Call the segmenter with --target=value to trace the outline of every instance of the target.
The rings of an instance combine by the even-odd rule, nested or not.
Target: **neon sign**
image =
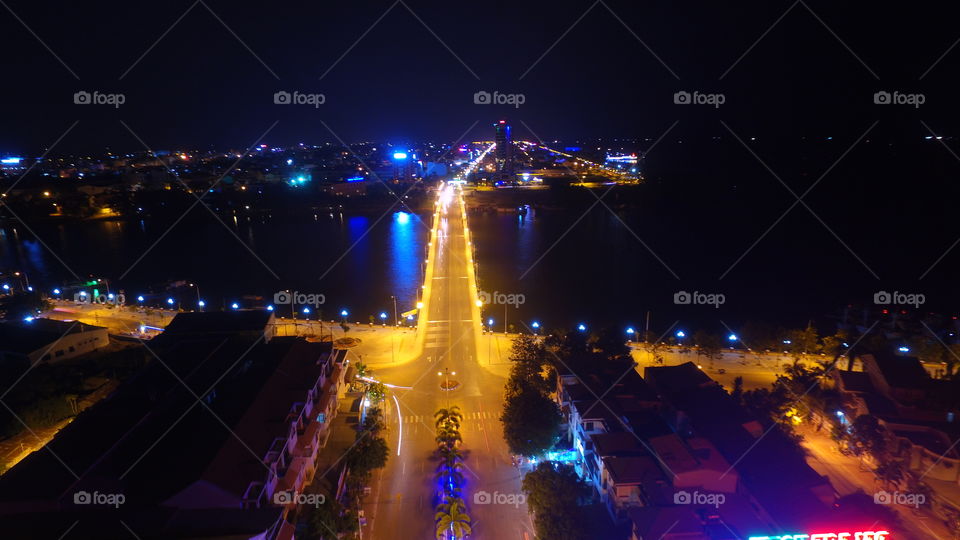
[[[747,540],[889,540],[889,531],[881,531],[842,532],[834,533],[798,534],[788,534],[776,536],[752,536]]]

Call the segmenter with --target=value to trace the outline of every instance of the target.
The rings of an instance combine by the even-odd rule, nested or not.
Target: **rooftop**
[[[51,345],[66,335],[96,330],[103,330],[103,328],[82,323],[77,321],[69,322],[40,318],[28,320],[10,321],[0,323],[0,351],[28,354]]]

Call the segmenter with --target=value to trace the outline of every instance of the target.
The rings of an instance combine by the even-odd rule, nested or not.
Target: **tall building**
[[[495,132],[495,156],[496,170],[495,181],[513,181],[513,175],[512,149],[511,128],[504,119],[494,124]]]

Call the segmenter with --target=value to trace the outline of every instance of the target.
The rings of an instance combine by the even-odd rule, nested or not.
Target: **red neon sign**
[[[881,531],[842,532],[834,533],[800,534],[790,534],[770,536],[752,536],[747,540],[892,540],[888,531]]]

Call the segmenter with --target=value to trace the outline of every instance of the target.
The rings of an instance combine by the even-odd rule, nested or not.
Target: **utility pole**
[[[649,333],[650,319],[651,312],[648,310],[646,313],[646,322],[644,334],[644,343],[647,344],[648,340]]]

